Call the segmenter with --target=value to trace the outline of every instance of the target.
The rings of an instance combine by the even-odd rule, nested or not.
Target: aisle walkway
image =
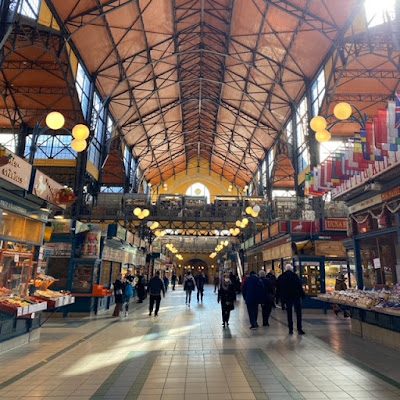
[[[279,309],[274,310],[269,327],[261,327],[255,331],[250,330],[243,300],[239,298],[228,329],[223,330],[221,326],[220,306],[216,303],[216,296],[209,285],[206,290],[203,304],[197,304],[195,297],[190,308],[184,305],[184,294],[180,286],[176,291],[169,291],[162,303],[159,317],[148,317],[147,302],[135,305],[128,318],[111,319],[110,313],[94,318],[58,320],[48,321],[43,327],[40,341],[0,355],[0,399],[92,400],[109,399],[168,399],[213,400],[236,399],[240,400],[255,399],[283,400],[290,399],[400,399],[399,353],[348,336],[348,321],[320,314],[305,314],[304,321],[305,336],[288,335],[283,311]],[[353,340],[359,353],[347,355],[341,352],[350,349]],[[368,354],[369,347],[373,349],[377,368],[367,364],[373,359]],[[381,354],[386,356],[384,365]]]

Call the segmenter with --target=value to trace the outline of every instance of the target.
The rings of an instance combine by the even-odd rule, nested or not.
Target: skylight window
[[[395,4],[396,0],[365,0],[365,8],[367,23],[368,27],[372,27],[377,26],[390,21],[394,20],[396,15],[395,8]]]

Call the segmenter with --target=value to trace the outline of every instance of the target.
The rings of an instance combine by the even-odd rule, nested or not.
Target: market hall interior
[[[256,330],[249,330],[247,310],[240,294],[237,299],[228,328],[221,327],[221,309],[211,285],[206,286],[203,303],[192,300],[192,308],[185,306],[184,292],[179,284],[175,291],[169,290],[162,301],[159,316],[148,316],[148,299],[141,304],[136,303],[128,317],[112,318],[109,312],[94,317],[61,319],[57,318],[47,320],[43,325],[39,339],[0,355],[0,399],[60,400],[179,399],[197,400],[250,399],[286,400],[297,399],[400,399],[400,385],[399,352],[349,334],[349,319],[337,318],[330,309],[327,315],[305,311],[303,318],[304,336],[287,335],[286,314],[279,307],[273,310],[269,327],[260,327]]]

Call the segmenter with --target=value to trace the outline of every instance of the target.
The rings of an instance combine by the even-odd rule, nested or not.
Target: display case
[[[34,278],[35,272],[33,268],[33,256],[34,246],[11,242],[3,242],[2,249],[0,252],[0,287],[4,287],[11,290],[14,294],[25,295],[28,291],[28,286],[31,279]]]
[[[98,282],[98,266],[90,263],[76,263],[73,267],[73,274],[71,288],[72,293],[91,293],[93,288],[93,284]]]

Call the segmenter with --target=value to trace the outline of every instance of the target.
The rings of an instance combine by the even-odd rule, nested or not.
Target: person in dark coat
[[[219,278],[218,273],[216,273],[213,280],[214,288],[214,292],[215,294],[219,286]]]
[[[306,333],[302,330],[302,318],[301,299],[304,298],[304,293],[301,282],[299,278],[293,271],[293,267],[290,263],[285,266],[285,271],[282,275],[280,282],[280,293],[281,299],[285,302],[287,311],[287,317],[289,330],[289,334],[293,334],[293,305],[295,310],[297,318],[297,328],[298,334],[302,335]]]
[[[341,273],[336,279],[335,286],[335,290],[338,291],[343,291],[347,290],[347,285],[345,281],[346,279],[343,273]],[[346,318],[350,317],[345,308],[345,307],[338,304],[334,304],[333,306],[333,310],[336,316],[338,316],[339,312],[343,312],[344,317]]]
[[[224,329],[226,325],[229,326],[229,321],[230,313],[234,308],[234,302],[236,298],[236,292],[233,284],[228,275],[226,275],[222,281],[220,287],[218,291],[218,300],[221,304],[222,316],[222,325]]]
[[[285,302],[283,300],[281,296],[281,282],[283,275],[282,273],[277,279],[276,293],[276,297],[277,303],[280,302],[281,304],[282,311],[284,311],[286,308]]]
[[[259,276],[263,286],[262,302],[261,302],[263,322],[263,326],[269,326],[269,317],[271,313],[272,309],[272,305],[274,302],[275,296],[273,284],[270,279],[267,278],[264,270],[259,270]]]
[[[136,303],[143,303],[143,301],[146,297],[146,290],[144,282],[145,282],[144,277],[144,276],[140,274],[137,276],[137,280],[135,288],[136,288],[138,297],[138,302]]]
[[[272,270],[271,270],[267,273],[266,277],[271,283],[273,287],[274,300],[272,304],[273,309],[274,308],[276,307],[275,302],[276,295],[277,289],[277,280],[275,276],[275,272]]]
[[[122,309],[123,301],[123,295],[125,286],[123,282],[122,274],[120,273],[116,279],[116,280],[113,285],[114,285],[115,304],[115,308],[113,313],[112,315],[113,317],[117,317],[119,316]]]
[[[262,283],[256,273],[252,271],[249,277],[246,279],[242,289],[243,296],[246,302],[247,307],[249,316],[250,324],[251,324],[250,329],[258,329],[257,317],[258,319],[258,305],[261,304],[262,299],[263,287]]]
[[[149,316],[151,316],[153,311],[154,303],[156,303],[155,311],[154,315],[157,316],[159,311],[161,299],[161,292],[163,293],[163,297],[165,297],[165,289],[164,284],[160,277],[160,272],[158,269],[155,274],[151,279],[149,282],[147,290],[150,296],[149,309]]]
[[[205,276],[203,272],[200,272],[195,278],[197,290],[197,301],[198,303],[201,297],[201,302],[203,302],[203,297],[205,281],[206,281]]]
[[[175,290],[176,280],[177,282],[177,277],[175,273],[176,272],[173,272],[171,278],[172,286],[172,290]]]
[[[169,284],[169,280],[167,276],[165,275],[163,279],[164,287],[165,287],[165,291],[167,292]]]

